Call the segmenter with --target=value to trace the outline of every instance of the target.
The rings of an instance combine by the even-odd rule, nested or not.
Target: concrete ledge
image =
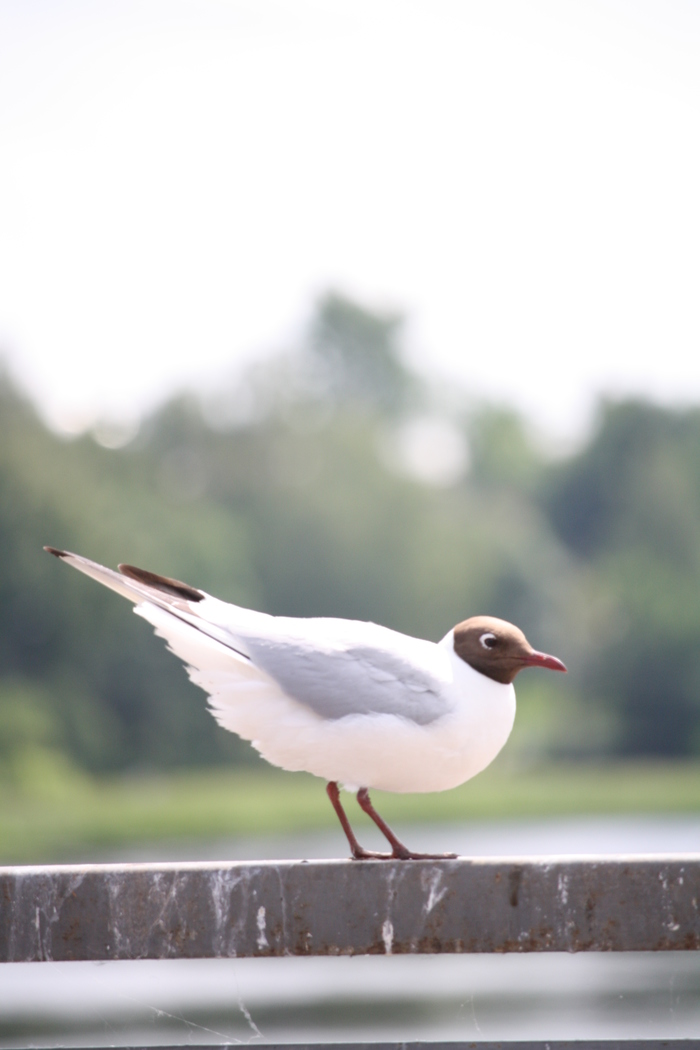
[[[539,1041],[488,1041],[443,1042],[361,1043],[257,1044],[268,1050],[309,1050],[357,1050],[700,1050],[700,1040],[690,1039],[668,1039],[636,1040],[615,1039],[611,1040]],[[208,1046],[197,1044],[197,1050],[221,1050],[221,1044]],[[183,1046],[159,1046],[159,1050],[183,1050]],[[140,1050],[140,1048],[129,1048],[129,1050]]]
[[[454,1042],[348,1043],[279,1044],[257,1044],[269,1050],[340,1050],[394,1050],[700,1050],[700,1040],[690,1039],[666,1039],[636,1040],[614,1039],[615,1040],[531,1041],[475,1041]],[[221,1044],[209,1045],[197,1044],[197,1050],[221,1050]],[[182,1046],[159,1046],[158,1050],[183,1050]],[[128,1048],[128,1050],[141,1050],[141,1048]]]
[[[686,856],[501,858],[471,860],[403,862],[312,861],[32,867],[0,868],[0,961],[40,961],[474,952],[697,950],[700,946],[700,853]]]

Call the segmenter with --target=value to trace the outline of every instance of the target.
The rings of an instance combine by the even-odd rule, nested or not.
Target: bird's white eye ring
[[[486,632],[480,636],[479,641],[482,647],[488,650],[493,649],[497,642],[497,639],[496,635],[490,632]]]

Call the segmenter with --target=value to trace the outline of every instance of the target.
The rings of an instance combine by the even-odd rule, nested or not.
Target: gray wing
[[[451,708],[441,688],[444,683],[438,671],[431,673],[437,648],[419,639],[412,639],[373,624],[329,619],[298,620],[269,616],[223,603],[183,583],[124,565],[118,573],[70,552],[47,548],[52,554],[133,601],[142,609],[154,606],[227,647],[244,659],[249,659],[278,683],[285,693],[330,721],[354,714],[392,714],[423,724],[431,723]]]
[[[247,635],[246,640],[252,661],[275,680],[289,696],[310,707],[323,718],[334,720],[355,714],[388,714],[400,716],[422,725],[436,720],[449,710],[449,705],[442,692],[440,679],[402,654],[366,645],[320,648],[303,639],[289,637],[270,639]]]

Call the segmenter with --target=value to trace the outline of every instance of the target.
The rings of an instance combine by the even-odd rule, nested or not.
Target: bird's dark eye
[[[487,632],[480,636],[479,641],[482,647],[486,649],[493,649],[496,645],[498,640],[495,634]]]

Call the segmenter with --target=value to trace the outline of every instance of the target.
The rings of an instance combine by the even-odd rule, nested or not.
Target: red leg
[[[398,859],[453,859],[457,855],[452,853],[442,854],[427,854],[410,852],[400,841],[372,805],[367,787],[361,789],[357,793],[357,802],[363,810],[374,822],[388,841],[392,848],[391,857]]]
[[[348,841],[353,859],[357,860],[366,859],[392,859],[393,855],[369,851],[360,846],[354,833],[340,801],[340,794],[337,782],[328,782],[326,789],[329,798],[339,819]]]

